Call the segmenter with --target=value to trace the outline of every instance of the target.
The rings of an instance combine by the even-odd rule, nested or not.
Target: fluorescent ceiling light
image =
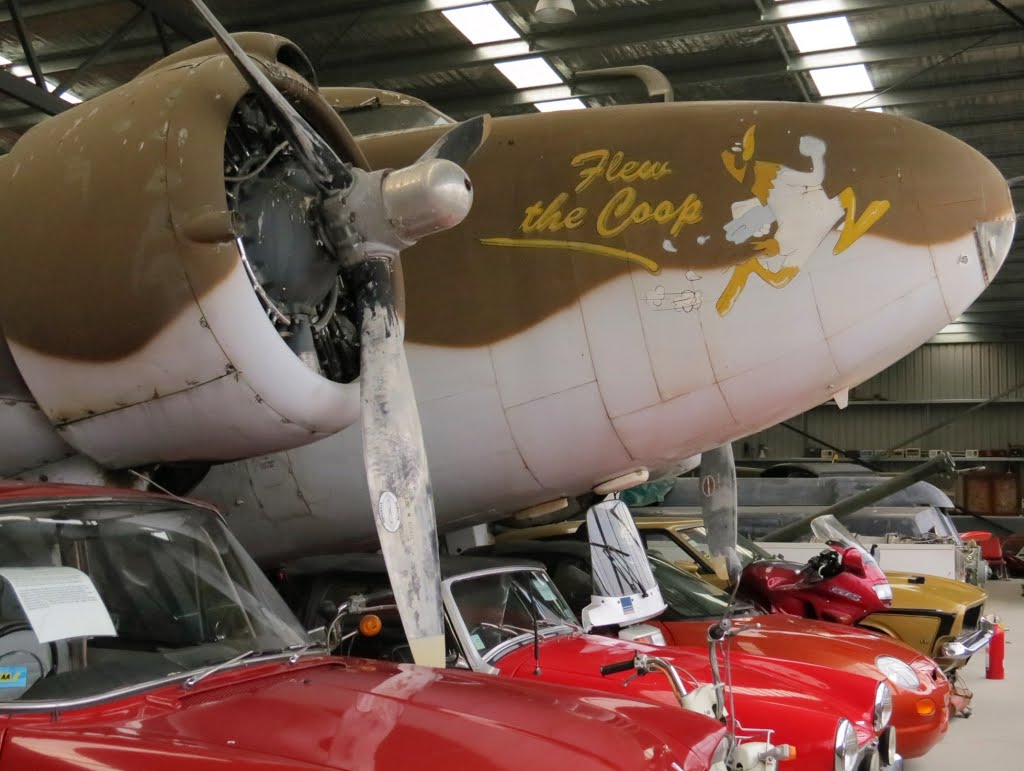
[[[6,57],[0,56],[0,66],[6,66],[12,64],[11,60],[4,58]]]
[[[19,65],[11,68],[9,72],[17,77],[27,79],[32,76],[30,67],[23,65]],[[78,104],[82,102],[82,98],[70,91],[69,89],[59,95],[59,98],[71,104]],[[48,79],[44,79],[49,91],[53,92],[58,86]],[[10,62],[0,57],[0,65],[10,64]]]
[[[856,64],[840,67],[810,70],[810,74],[820,95],[826,97],[844,94],[870,92],[874,88],[864,64]]]
[[[857,45],[848,21],[845,15],[831,18],[811,21],[791,23],[787,25],[789,31],[798,50],[803,53],[839,48],[851,47]]]
[[[516,39],[521,36],[490,2],[482,5],[477,5],[443,11],[443,15],[474,45]]]
[[[578,98],[570,98],[561,100],[549,101],[536,103],[535,106],[540,112],[551,112],[581,109],[585,109],[586,105]]]
[[[549,85],[562,84],[562,79],[548,63],[541,56],[517,61],[496,63],[496,66],[509,81],[517,88],[521,89]]]

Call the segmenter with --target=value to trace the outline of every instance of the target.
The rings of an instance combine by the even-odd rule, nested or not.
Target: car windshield
[[[933,507],[917,509],[908,508],[900,510],[868,508],[843,517],[843,522],[851,532],[869,537],[884,537],[888,534],[894,533],[903,538],[919,540],[951,539],[959,543],[960,539],[958,533],[947,523],[948,516]]]
[[[773,559],[772,555],[756,544],[743,536],[737,536],[737,553],[741,562],[744,567],[756,561]],[[704,526],[687,528],[682,531],[695,548],[705,557],[709,557],[710,553],[707,543],[707,532]]]
[[[540,634],[579,628],[577,619],[544,570],[521,569],[517,570],[464,575],[451,580],[450,591],[461,623],[476,654],[483,660],[493,660],[515,648],[532,641],[535,616]]]
[[[214,512],[184,502],[139,499],[38,500],[0,507],[0,700],[10,706],[92,698],[222,663],[245,652],[268,653],[308,644],[309,639],[285,604]]]
[[[853,535],[833,515],[825,515],[817,518],[811,522],[811,529],[816,541],[840,546],[844,549],[854,548],[861,553],[865,564],[877,566],[876,562],[867,549],[855,539]]]
[[[650,564],[661,591],[664,600],[670,608],[662,617],[663,620],[684,620],[722,617],[728,606],[730,598],[728,593],[664,561],[650,557]],[[744,602],[737,602],[735,609],[745,613],[753,607]]]

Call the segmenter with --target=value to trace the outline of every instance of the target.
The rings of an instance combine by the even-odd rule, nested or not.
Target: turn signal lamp
[[[797,750],[795,746],[787,744],[776,745],[771,753],[777,761],[789,761],[797,759]]]
[[[935,713],[936,706],[933,700],[928,698],[917,700],[916,707],[917,713],[922,716],[929,716]]]
[[[375,637],[381,632],[383,625],[379,616],[372,614],[368,614],[361,618],[359,624],[359,630],[360,634],[366,637]]]

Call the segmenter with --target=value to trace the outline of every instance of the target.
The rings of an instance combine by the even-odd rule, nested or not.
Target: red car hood
[[[790,662],[759,662],[754,657],[743,655],[732,657],[732,682],[736,716],[746,727],[775,729],[775,743],[791,743],[798,746],[798,753],[813,749],[805,755],[809,761],[816,754],[830,752],[839,718],[845,717],[855,724],[862,745],[875,735],[870,726],[876,680],[856,675],[814,667],[801,667]],[[625,681],[636,673],[632,671],[601,677],[600,666],[622,661],[639,652],[667,659],[679,669],[686,685],[710,683],[712,679],[708,655],[683,648],[650,646],[595,635],[575,634],[545,640],[540,647],[540,675],[534,675],[535,666],[532,646],[521,647],[498,660],[495,664],[504,674],[607,691],[669,704],[677,704],[666,677],[654,674]]]
[[[752,656],[792,664],[835,668],[879,680],[884,678],[875,664],[876,658],[883,655],[894,657],[910,665],[922,657],[919,652],[900,642],[853,627],[780,614],[767,614],[733,619],[733,625],[746,631],[730,640],[731,652]],[[693,646],[706,646],[706,632],[713,621],[657,621],[651,622],[663,627],[668,645]]]
[[[677,712],[652,710],[645,704],[595,695],[590,698],[568,689],[543,688],[471,674],[353,659],[346,662],[320,659],[292,667],[277,664],[242,673],[229,672],[211,677],[195,690],[186,693],[176,684],[137,698],[131,704],[80,714],[68,712],[56,723],[44,716],[12,717],[0,767],[46,768],[47,744],[55,750],[73,738],[79,757],[120,769],[174,768],[139,756],[139,747],[168,747],[205,756],[215,749],[223,761],[241,761],[241,768],[262,768],[266,759],[288,761],[279,767],[349,769],[521,769],[524,765],[553,769],[570,767],[668,769],[674,762],[686,770],[704,768],[725,730],[714,721],[694,714],[681,723]],[[126,741],[135,745],[131,759],[115,751]],[[80,768],[101,767],[85,762]]]

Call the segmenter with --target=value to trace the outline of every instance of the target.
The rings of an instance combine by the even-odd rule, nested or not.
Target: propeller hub
[[[407,243],[413,243],[425,237],[451,228],[462,222],[469,212],[473,201],[473,188],[465,171],[455,163],[444,159],[433,159],[391,172],[383,180],[382,193],[386,214],[398,238]]]
[[[367,173],[354,168],[355,182],[351,188],[334,193],[324,201],[323,214],[328,233],[343,261],[351,265],[359,264],[370,257],[394,255],[426,236],[446,230],[459,224],[468,215],[473,199],[473,188],[466,173],[456,164],[445,159],[434,158],[397,170]]]

